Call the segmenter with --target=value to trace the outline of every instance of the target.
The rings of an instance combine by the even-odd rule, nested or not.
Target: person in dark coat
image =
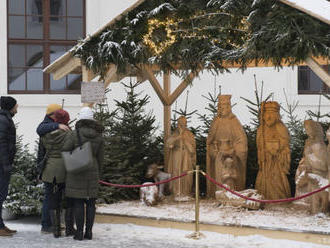
[[[104,154],[104,140],[102,136],[104,128],[103,126],[93,119],[93,112],[89,107],[85,107],[80,111],[79,120],[76,124],[73,132],[67,134],[62,151],[71,151],[79,146],[77,129],[80,135],[82,144],[86,142],[90,142],[92,147],[93,161],[93,166],[89,169],[75,174],[67,172],[66,181],[65,195],[72,199],[73,204],[74,216],[76,223],[77,231],[74,237],[75,240],[92,239],[92,231],[95,215],[95,202],[98,195],[99,185],[99,177],[100,167],[102,166]],[[85,204],[86,206],[86,221],[85,234],[83,235],[85,213]]]
[[[42,145],[44,146],[47,154],[47,158],[46,165],[41,177],[46,187],[50,189],[49,202],[50,215],[53,225],[53,233],[56,238],[61,237],[61,224],[60,220],[61,214],[61,209],[63,204],[63,200],[65,184],[65,178],[66,172],[63,159],[61,155],[61,151],[66,135],[66,130],[58,129],[49,133],[48,133],[41,138]],[[65,212],[66,236],[70,236],[74,234],[73,223],[73,216],[72,209],[68,203]],[[63,124],[67,126],[70,119],[68,112],[62,109],[54,111],[54,119],[55,123]]]
[[[12,119],[12,118],[17,112],[18,105],[16,100],[12,97],[8,96],[2,96],[0,99],[0,104],[1,108],[0,113],[0,236],[12,236],[16,231],[8,228],[4,223],[2,218],[2,214],[3,202],[5,201],[8,194],[8,189],[10,180],[11,172],[13,168],[13,163],[16,152],[16,128]]]
[[[55,130],[60,129],[66,131],[70,130],[69,127],[61,123],[54,122],[54,112],[57,110],[62,109],[62,106],[57,104],[50,104],[47,106],[46,115],[43,121],[39,124],[36,131],[40,138],[47,134]],[[44,184],[44,197],[42,205],[41,222],[41,233],[53,233],[51,219],[49,213],[49,197],[51,193],[51,189],[48,184]],[[40,140],[39,143],[37,158],[37,164],[39,164],[44,158],[46,154],[46,151]]]

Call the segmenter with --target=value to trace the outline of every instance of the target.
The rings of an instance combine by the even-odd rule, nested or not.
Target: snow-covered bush
[[[17,151],[13,167],[13,170],[9,187],[9,191],[8,196],[4,204],[4,208],[11,210],[14,214],[19,215],[26,215],[39,214],[41,211],[42,188],[42,184],[37,180],[36,161],[35,155],[30,152],[27,146],[22,144],[22,136],[19,136],[17,140]]]

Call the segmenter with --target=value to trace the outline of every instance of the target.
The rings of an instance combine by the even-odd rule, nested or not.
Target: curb
[[[223,234],[230,234],[236,236],[259,235],[275,239],[286,239],[296,241],[313,243],[315,244],[330,245],[330,232],[324,232],[301,230],[297,230],[285,228],[274,228],[263,226],[237,225],[224,223],[219,225],[214,223],[200,222],[200,232],[206,231],[215,232]],[[187,221],[185,222],[176,220],[172,218],[159,218],[143,216],[125,215],[117,214],[97,213],[95,220],[98,223],[127,224],[131,224],[162,228],[169,228],[194,231],[195,225],[194,221]]]

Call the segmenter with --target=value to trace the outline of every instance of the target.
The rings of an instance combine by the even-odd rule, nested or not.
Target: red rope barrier
[[[327,185],[323,187],[312,192],[307,193],[298,197],[293,197],[285,199],[271,200],[261,200],[248,197],[240,194],[235,191],[232,190],[220,183],[219,183],[212,178],[206,174],[203,175],[208,179],[208,180],[222,188],[237,196],[247,200],[263,203],[272,203],[289,202],[298,200],[302,199],[319,192],[324,190],[329,187],[330,187],[330,184]]]
[[[135,188],[146,187],[158,185],[170,182],[171,181],[178,179],[187,175],[189,173],[187,172],[184,173],[178,176],[170,178],[170,179],[165,180],[150,184],[138,185],[127,185],[115,184],[107,182],[100,180],[99,183],[104,185],[116,187],[125,188]]]

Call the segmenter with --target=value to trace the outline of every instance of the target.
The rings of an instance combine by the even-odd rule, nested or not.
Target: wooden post
[[[192,233],[192,234],[185,236],[188,238],[195,239],[197,240],[205,237],[205,235],[201,233],[200,234],[199,227],[199,210],[200,212],[199,205],[199,173],[202,172],[199,167],[201,166],[197,165],[196,164],[196,169],[194,170],[195,174],[195,232]]]
[[[163,105],[164,107],[164,165],[166,173],[168,170],[169,150],[166,146],[166,143],[168,138],[171,134],[171,105],[169,104],[165,104]],[[164,72],[163,78],[164,90],[165,95],[167,99],[169,98],[171,89],[171,76],[170,72]]]

